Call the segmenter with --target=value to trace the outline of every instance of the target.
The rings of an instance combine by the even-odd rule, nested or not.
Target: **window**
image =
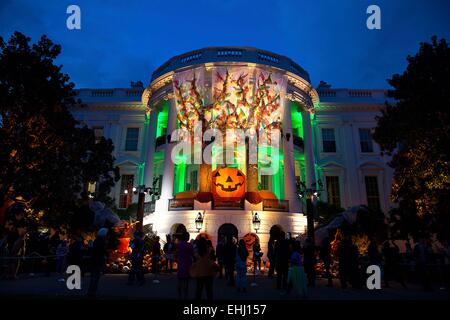
[[[137,151],[139,134],[139,128],[127,128],[126,139],[125,147],[125,151]]]
[[[301,181],[301,177],[296,175],[295,178],[296,184],[297,186],[300,185]]]
[[[198,172],[197,170],[190,172],[190,190],[193,191],[197,191],[198,187]]]
[[[100,142],[102,137],[103,137],[103,127],[93,127],[94,134],[95,138],[95,143],[99,143]]]
[[[261,186],[262,190],[270,190],[269,185],[269,176],[267,175],[261,175]]]
[[[294,166],[294,171],[295,175],[296,185],[299,185],[301,181],[301,166],[300,161],[296,160],[295,159]]]
[[[164,138],[167,134],[167,127],[162,127],[161,132],[161,136],[164,136]]]
[[[332,128],[326,128],[322,129],[323,153],[324,152],[329,152],[331,153],[336,152],[336,145],[334,129]]]
[[[380,209],[380,199],[378,185],[377,176],[365,176],[365,182],[367,199],[368,207],[374,209]]]
[[[159,178],[157,184],[158,182],[158,188],[160,195],[161,193],[162,187],[163,175],[159,175]]]
[[[87,188],[88,194],[94,194],[96,191],[96,182],[88,182],[88,186]]]
[[[336,205],[337,207],[341,207],[340,198],[339,177],[337,176],[326,176],[326,189],[328,201],[329,205],[330,204]]]
[[[119,208],[123,208],[126,209],[131,204],[133,193],[132,188],[133,190],[134,176],[135,175],[122,175],[121,178],[120,196],[119,199]],[[127,190],[127,193],[124,191]]]
[[[366,153],[368,153],[373,152],[373,148],[372,137],[371,129],[366,129],[360,128],[359,131],[360,142],[361,152]]]

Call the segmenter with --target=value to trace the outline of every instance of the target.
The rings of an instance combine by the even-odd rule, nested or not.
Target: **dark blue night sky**
[[[375,0],[267,1],[220,0],[175,1],[167,0],[148,1],[122,0],[107,1],[57,0],[40,1],[32,0],[0,0],[0,35],[6,40],[16,29],[36,39],[42,34],[46,34],[54,41],[62,45],[63,50],[58,62],[64,65],[64,70],[76,84],[77,88],[128,87],[130,81],[142,80],[147,85],[152,71],[172,56],[203,47],[228,45],[239,46],[252,46],[288,56],[297,62],[310,73],[313,84],[317,85],[320,80],[325,80],[335,88],[343,87],[358,88],[388,88],[386,81],[393,73],[402,72],[406,65],[406,56],[417,52],[420,41],[429,41],[433,34],[450,40],[450,1]],[[366,26],[366,8],[371,4],[380,5],[382,15],[382,30],[368,30]],[[70,31],[66,27],[66,7],[72,3],[81,7],[81,30]]]

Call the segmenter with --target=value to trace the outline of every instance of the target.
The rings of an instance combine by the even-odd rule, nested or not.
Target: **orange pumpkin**
[[[119,238],[119,242],[118,247],[117,249],[118,253],[123,253],[121,254],[128,253],[130,248],[129,247],[130,239],[129,237],[125,237],[123,238]]]
[[[239,170],[235,168],[228,168],[220,168],[215,170],[212,174],[212,191],[214,198],[219,198],[242,199],[245,195],[245,175]]]
[[[245,242],[247,250],[252,252],[253,250],[253,245],[255,244],[256,240],[259,240],[259,238],[256,234],[252,233],[248,233],[242,238]]]

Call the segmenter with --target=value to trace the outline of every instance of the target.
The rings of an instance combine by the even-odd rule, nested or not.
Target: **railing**
[[[254,63],[260,63],[272,65],[288,70],[303,77],[305,80],[309,81],[309,76],[307,72],[296,63],[289,58],[270,52],[254,48],[236,47],[208,47],[186,53],[172,58],[155,70],[152,75],[151,82],[169,71],[175,70],[188,64],[212,62],[213,63],[218,61],[217,59],[223,59],[223,62],[229,61],[236,62],[232,59],[236,58],[240,61],[244,61]]]
[[[91,92],[91,96],[96,97],[109,97],[114,95],[114,90],[92,90]]]
[[[263,201],[263,210],[266,211],[277,211],[288,212],[289,210],[289,201],[287,200],[266,199],[265,199]]]
[[[318,93],[321,98],[339,98],[343,99],[348,98],[362,98],[377,99],[382,100],[387,97],[386,93],[388,92],[381,90],[359,89],[335,89],[319,87],[317,90]]]
[[[245,204],[244,200],[237,200],[233,201],[227,200],[222,200],[214,199],[212,203],[213,210],[214,209],[237,209],[239,210],[244,209],[245,205]]]
[[[218,51],[217,52],[217,56],[242,56],[242,50],[220,50]]]
[[[258,58],[261,60],[267,61],[275,63],[279,63],[279,58],[273,56],[268,54],[262,53],[258,53]]]
[[[197,60],[201,58],[202,56],[202,52],[197,53],[193,54],[183,57],[181,60],[181,62],[185,63],[188,62],[195,60]]]
[[[126,90],[126,96],[138,96],[142,95],[143,89],[132,89],[130,90]]]
[[[319,96],[322,97],[336,97],[336,91],[332,90],[324,90],[319,89],[318,92]]]
[[[194,199],[192,198],[188,199],[169,199],[169,203],[168,208],[169,211],[180,210],[193,210],[194,208]]]
[[[349,90],[348,93],[350,97],[372,97],[372,92],[368,90]]]
[[[224,210],[228,209],[233,210],[240,210],[244,209],[244,200],[234,200],[236,201],[214,199],[212,203],[212,208],[218,210]],[[289,200],[264,199],[263,202],[263,211],[272,211],[289,212]],[[169,199],[169,203],[168,208],[169,211],[184,210],[194,210],[194,201],[193,197],[188,199]],[[147,211],[144,209],[146,213]]]

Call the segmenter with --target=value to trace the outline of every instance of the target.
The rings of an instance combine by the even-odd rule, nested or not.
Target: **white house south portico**
[[[271,233],[281,229],[295,237],[306,232],[305,205],[298,195],[297,186],[300,182],[309,187],[321,180],[324,191],[319,195],[320,199],[344,208],[364,204],[387,211],[392,173],[371,137],[371,130],[376,125],[375,118],[387,98],[383,90],[332,89],[327,86],[313,87],[307,72],[289,58],[255,48],[237,47],[214,47],[193,51],[170,59],[154,72],[148,88],[80,90],[78,95],[89,107],[74,110],[74,117],[99,130],[99,134],[112,139],[116,147],[115,155],[122,177],[112,193],[119,211],[138,201],[131,188],[138,185],[158,188],[158,197],[147,195],[144,223],[151,226],[161,237],[187,230],[193,238],[201,234],[216,243],[219,234],[231,234],[239,238],[251,235],[258,238],[265,252]],[[240,131],[262,133],[256,139],[256,148],[252,146],[252,138],[243,139],[236,133],[232,145],[224,143],[231,133]],[[176,152],[182,139],[190,148],[190,152]],[[224,138],[212,140],[204,135],[209,129]],[[177,129],[189,138],[180,139],[175,133]],[[200,131],[200,140],[194,135],[196,123]],[[268,167],[279,168],[268,175]],[[203,155],[199,160],[198,148]],[[209,156],[211,161],[202,161]]]
[[[314,104],[319,102],[318,95],[309,82],[309,76],[303,69],[288,58],[252,48],[207,48],[173,58],[154,72],[151,83],[143,95],[143,104],[148,106],[150,117],[148,141],[154,141],[160,115],[166,112],[167,116],[166,138],[178,128],[192,130],[192,124],[201,117],[207,123],[205,128],[213,128],[221,132],[231,129],[281,130],[276,150],[270,145],[268,153],[279,170],[272,175],[265,175],[261,159],[256,163],[249,164],[245,143],[235,145],[236,162],[230,163],[215,161],[222,151],[212,146],[212,164],[174,164],[171,156],[175,143],[165,143],[158,149],[148,148],[146,163],[152,163],[152,167],[146,165],[145,182],[148,186],[155,176],[162,176],[160,198],[156,200],[154,213],[147,215],[143,223],[151,223],[160,234],[171,234],[174,226],[183,225],[191,234],[204,233],[215,242],[220,227],[225,224],[233,224],[238,231],[238,237],[257,232],[262,244],[267,243],[271,227],[276,226],[296,236],[305,231],[306,220],[303,207],[296,191],[295,155],[305,163],[303,167],[306,183],[313,184],[316,179],[313,154],[304,159],[306,153],[300,143],[294,147],[294,141],[304,137],[305,150],[313,151],[313,141],[310,120],[314,110]],[[308,123],[293,132],[291,117],[292,110],[297,113],[307,115],[303,121]],[[215,190],[219,184],[221,189],[227,181],[235,184],[227,186],[230,195]],[[199,213],[203,219],[202,228],[198,231],[195,220]],[[261,220],[258,231],[253,227],[254,214]],[[159,151],[163,160],[158,167],[154,158]],[[258,154],[265,152],[258,146]],[[221,181],[213,184],[213,179]]]

